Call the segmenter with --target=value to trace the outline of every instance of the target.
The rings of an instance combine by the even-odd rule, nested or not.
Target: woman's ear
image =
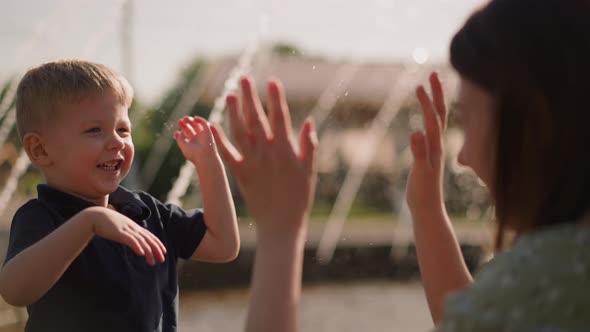
[[[47,152],[44,143],[42,136],[40,134],[32,132],[24,135],[23,140],[23,146],[28,156],[33,164],[39,167],[45,167],[51,165],[52,161]]]

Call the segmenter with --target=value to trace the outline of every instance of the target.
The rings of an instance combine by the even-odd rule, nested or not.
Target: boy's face
[[[56,112],[49,127],[44,136],[45,148],[51,163],[43,168],[48,184],[64,191],[101,205],[106,204],[106,195],[114,192],[129,170],[134,156],[134,148],[131,136],[131,127],[127,107],[123,105],[111,94],[85,98],[79,102],[66,105]]]

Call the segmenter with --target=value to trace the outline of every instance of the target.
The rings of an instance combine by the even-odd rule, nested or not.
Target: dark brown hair
[[[590,141],[590,0],[492,0],[472,15],[454,37],[450,49],[451,63],[461,76],[489,92],[493,97],[496,134],[495,171],[492,189],[498,225],[497,249],[502,246],[503,234],[508,227],[518,234],[533,229],[556,224],[577,222],[590,209],[590,153],[585,149]]]

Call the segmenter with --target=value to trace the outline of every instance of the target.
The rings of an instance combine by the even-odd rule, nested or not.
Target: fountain
[[[316,128],[320,128],[329,115],[331,111],[337,102],[339,97],[358,71],[362,63],[348,63],[341,66],[337,71],[333,79],[329,83],[320,96],[317,102],[310,112],[311,115],[314,120]]]
[[[450,111],[450,101],[455,96],[458,86],[458,81],[457,76],[452,73],[446,73],[448,74],[441,78],[441,82],[445,89],[445,93],[447,97],[445,101],[447,112]],[[396,230],[394,234],[398,232],[402,227],[407,227],[413,223],[412,217],[406,199],[406,192],[396,204],[400,207],[399,214],[399,222]],[[449,149],[446,143],[445,148],[446,153],[445,157],[447,160],[451,160],[456,163],[458,150],[456,149]],[[395,252],[394,247],[397,241],[393,237],[392,242],[391,257],[396,257],[397,255],[406,256],[408,253],[409,247],[406,248],[406,252]],[[404,161],[409,165],[412,161],[410,145],[402,153],[402,155],[407,157]],[[443,138],[447,138],[446,134]]]
[[[31,163],[25,151],[21,148],[19,156],[12,169],[8,179],[0,194],[0,211],[5,211],[8,203],[17,188],[18,181],[22,175],[26,172]],[[0,127],[0,147],[3,146],[9,134],[12,130],[16,121],[16,111],[15,107],[10,107]],[[96,51],[97,47],[91,48],[88,46],[92,44],[98,45],[102,39],[106,38],[108,34],[103,31],[107,31],[117,24],[112,23],[113,19],[120,17],[120,15],[111,15],[110,20],[106,20],[103,25],[102,28],[97,31],[96,35],[101,37],[96,37],[92,36],[88,39],[88,43],[85,45],[84,50],[92,50],[92,52]],[[118,0],[113,8],[121,11],[126,0]],[[14,96],[7,95],[4,100],[8,99],[12,100]],[[88,53],[87,55],[89,58],[92,54]],[[16,92],[16,86],[14,92]]]
[[[392,87],[388,96],[379,112],[372,122],[365,137],[365,144],[368,148],[360,151],[346,176],[333,208],[331,212],[320,240],[317,252],[318,261],[324,264],[329,263],[333,255],[349,211],[371,161],[373,157],[379,142],[383,140],[391,123],[397,114],[407,96],[411,93],[418,82],[425,76],[424,71],[417,70],[414,65],[409,65],[400,73]]]
[[[192,108],[197,102],[210,79],[212,78],[215,72],[215,65],[209,65],[204,69],[204,73],[200,70],[191,81],[187,89],[174,109],[168,118],[167,123],[176,123],[177,120],[190,113]],[[156,176],[161,167],[170,148],[174,142],[173,135],[162,135],[155,143],[142,169],[141,178],[146,189],[151,187]]]
[[[255,40],[250,46],[246,48],[240,57],[237,64],[231,71],[224,84],[222,92],[215,100],[213,108],[208,119],[212,123],[221,123],[222,117],[222,113],[226,106],[226,99],[229,93],[237,89],[239,79],[250,71],[253,59],[259,47],[259,41]],[[186,161],[182,167],[177,178],[167,196],[167,202],[180,206],[182,205],[180,199],[186,194],[195,170],[194,167],[190,161]]]

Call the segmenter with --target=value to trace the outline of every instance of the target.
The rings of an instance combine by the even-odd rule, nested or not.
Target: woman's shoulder
[[[563,331],[576,331],[575,326],[583,323],[587,327],[590,322],[590,293],[585,291],[590,284],[590,228],[571,224],[556,226],[528,233],[520,237],[509,251],[500,254],[483,266],[476,275],[473,285],[468,289],[449,296],[445,310],[445,322],[449,324],[476,324],[470,328],[486,331],[485,326],[489,326],[489,330],[511,328],[519,326],[520,330],[529,330],[523,326],[538,329],[555,324],[569,327]],[[447,331],[453,326],[448,326]]]

